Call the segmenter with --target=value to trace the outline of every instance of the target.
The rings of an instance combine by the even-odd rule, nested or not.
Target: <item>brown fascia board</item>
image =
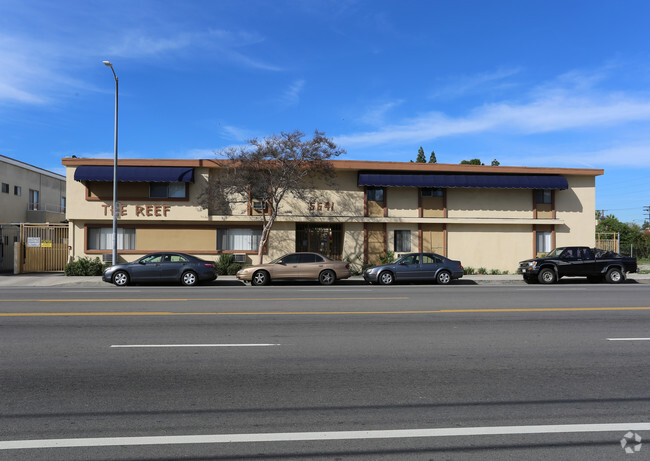
[[[350,170],[408,172],[416,173],[420,172],[461,173],[473,173],[496,174],[500,173],[513,174],[549,174],[595,176],[604,175],[604,169],[552,168],[540,167],[488,166],[484,165],[436,164],[408,162],[390,162],[343,160],[332,160],[331,164],[335,169]],[[230,161],[222,159],[119,159],[119,166],[164,166],[216,168],[230,163]],[[62,159],[62,164],[67,167],[86,165],[104,165],[109,166],[113,165],[113,159],[79,158],[66,157]]]

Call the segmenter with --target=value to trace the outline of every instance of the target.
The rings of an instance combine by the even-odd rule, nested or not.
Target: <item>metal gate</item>
[[[68,224],[21,224],[20,233],[18,271],[20,273],[35,272],[62,272],[68,260],[69,251],[68,228]]]

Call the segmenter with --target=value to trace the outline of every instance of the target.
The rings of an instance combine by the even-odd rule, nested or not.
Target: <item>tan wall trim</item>
[[[490,166],[482,165],[436,164],[420,163],[360,161],[352,160],[332,160],[330,162],[333,168],[338,169],[361,170],[421,172],[444,172],[497,174],[501,173],[514,174],[552,174],[597,176],[605,174],[603,169],[584,169],[562,168],[527,167]],[[211,159],[184,160],[178,159],[121,159],[118,164],[122,166],[175,166],[215,168],[229,166],[233,163],[227,160]],[[63,165],[71,167],[85,165],[113,165],[113,159],[71,158],[67,157],[61,160]]]

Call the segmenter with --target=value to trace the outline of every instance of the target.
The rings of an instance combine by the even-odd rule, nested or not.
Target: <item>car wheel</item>
[[[269,274],[265,271],[258,271],[253,274],[251,281],[252,285],[259,286],[267,285],[269,281]]]
[[[436,282],[437,284],[446,285],[450,283],[452,278],[451,279],[451,274],[447,271],[442,270],[438,273],[436,277]]]
[[[182,274],[181,281],[183,285],[188,286],[193,286],[197,284],[198,282],[198,277],[196,273],[192,271],[187,271]]]
[[[551,269],[547,268],[541,270],[538,276],[538,279],[540,283],[547,284],[552,284],[556,282],[557,281],[557,277],[555,272]]]
[[[622,283],[625,279],[625,277],[621,270],[617,268],[613,268],[609,269],[606,275],[606,279],[608,283],[616,284],[618,283]]]
[[[320,284],[325,285],[331,285],[335,282],[336,278],[336,277],[335,273],[331,270],[326,270],[321,272],[319,276],[319,280]]]
[[[129,276],[127,272],[123,271],[117,271],[113,276],[113,283],[117,286],[125,286],[129,284]]]
[[[383,285],[389,285],[393,283],[394,281],[394,277],[391,271],[385,271],[381,273],[380,274],[378,278],[379,282]]]

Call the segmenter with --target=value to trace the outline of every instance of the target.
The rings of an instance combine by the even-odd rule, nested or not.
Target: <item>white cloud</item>
[[[401,100],[390,101],[381,103],[374,105],[367,109],[365,113],[360,117],[360,121],[366,124],[375,126],[384,124],[386,119],[387,114],[393,109],[401,105],[405,101]]]
[[[510,82],[505,82],[505,80],[521,72],[522,68],[517,67],[511,68],[503,68],[490,72],[485,72],[470,76],[462,76],[455,78],[454,82],[434,90],[430,95],[431,99],[446,98],[455,98],[470,93],[483,92],[495,89],[502,89],[505,87],[510,87],[514,84]]]
[[[299,104],[300,100],[300,96],[305,86],[305,81],[301,79],[295,81],[280,95],[279,100],[282,105],[287,106],[295,106]]]
[[[440,112],[431,112],[396,123],[385,125],[378,130],[345,135],[337,137],[337,142],[345,146],[364,147],[426,141],[454,135],[472,135],[484,133],[535,134],[580,129],[590,129],[606,127],[612,127],[630,122],[650,122],[650,99],[630,94],[589,91],[580,92],[573,87],[572,91],[553,85],[544,91],[536,89],[528,100],[523,102],[503,102],[481,106],[474,109],[462,116],[452,117]]]

